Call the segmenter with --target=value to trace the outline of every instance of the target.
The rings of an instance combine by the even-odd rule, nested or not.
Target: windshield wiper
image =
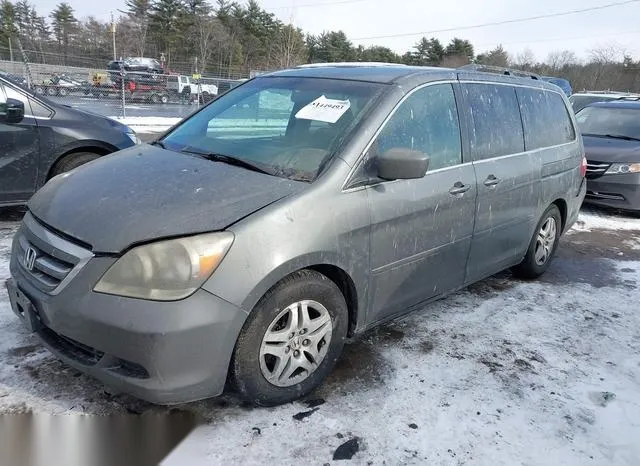
[[[250,162],[242,159],[222,154],[212,152],[210,153],[196,151],[188,149],[183,149],[181,153],[188,153],[200,156],[208,160],[226,163],[227,164],[240,167],[261,173],[273,176],[278,176],[274,172]]]
[[[150,143],[150,145],[152,145],[160,147],[163,149],[167,150],[167,148],[164,142],[160,140],[157,140]]]
[[[624,140],[635,141],[640,141],[640,138],[625,135],[607,134],[601,134],[583,133],[583,136],[591,137],[606,138],[620,139]]]
[[[640,138],[625,135],[613,134],[607,134],[603,136],[610,138],[627,140],[632,141],[640,141]]]

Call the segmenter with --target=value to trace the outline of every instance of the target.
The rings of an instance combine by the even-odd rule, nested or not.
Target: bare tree
[[[561,51],[556,51],[549,53],[546,62],[552,74],[556,73],[560,71],[564,68],[569,65],[578,63],[579,61],[574,51],[567,50],[563,50]]]
[[[449,68],[456,68],[460,67],[469,63],[469,59],[467,56],[455,55],[451,55],[449,56],[445,56],[442,61],[441,66]]]
[[[289,68],[300,64],[304,62],[306,58],[305,53],[305,46],[304,37],[301,30],[297,29],[292,25],[284,25],[279,32],[279,36],[274,48],[274,61],[276,66],[280,68]]]
[[[606,64],[610,64],[620,62],[624,60],[625,55],[625,50],[621,47],[614,44],[609,45],[600,47],[589,50],[590,63]]]
[[[535,56],[533,52],[530,48],[525,48],[522,52],[517,54],[515,58],[514,63],[517,67],[524,70],[528,70],[532,68],[535,64],[536,60]]]
[[[207,15],[202,16],[198,16],[195,25],[195,31],[197,35],[197,41],[199,62],[201,67],[200,72],[203,73],[206,71],[207,64],[213,54],[214,50],[213,43],[225,41],[227,34],[225,29],[217,18]]]

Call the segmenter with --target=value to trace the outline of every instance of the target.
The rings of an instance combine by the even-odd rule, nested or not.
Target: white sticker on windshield
[[[342,100],[328,99],[323,95],[307,105],[297,112],[295,116],[296,118],[309,120],[320,121],[330,123],[336,123],[350,107],[350,100]]]

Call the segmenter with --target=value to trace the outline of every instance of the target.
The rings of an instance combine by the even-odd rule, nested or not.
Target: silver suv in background
[[[66,363],[151,402],[171,404],[220,395],[228,379],[244,399],[259,406],[284,403],[308,394],[324,380],[340,356],[345,340],[385,321],[423,307],[428,302],[510,267],[519,277],[534,278],[546,272],[562,234],[575,222],[586,190],[584,149],[567,99],[558,87],[541,81],[468,71],[400,66],[356,66],[348,64],[287,70],[257,77],[233,89],[184,121],[154,144],[134,147],[52,179],[33,199],[13,244],[8,291],[14,312]]]
[[[600,102],[605,102],[617,100],[627,100],[636,101],[640,99],[640,94],[622,92],[606,91],[584,91],[586,92],[577,93],[570,96],[569,100],[576,114],[584,108],[593,103]]]

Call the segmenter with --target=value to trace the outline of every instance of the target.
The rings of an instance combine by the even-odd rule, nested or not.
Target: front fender
[[[261,277],[254,276],[255,282],[247,288],[247,280],[236,280],[232,278],[228,280],[210,280],[202,287],[206,290],[237,305],[248,312],[252,310],[266,292],[286,277],[299,270],[322,266],[331,266],[339,269],[349,277],[355,289],[358,306],[356,312],[357,316],[356,329],[363,326],[368,293],[368,279],[364,276],[360,276],[363,269],[348,263],[337,252],[325,251],[317,251],[293,258],[278,265],[265,275]],[[246,289],[250,289],[245,296],[238,301],[238,297],[242,295]],[[244,270],[251,275],[249,269]]]
[[[38,187],[42,187],[48,179],[52,169],[59,160],[67,154],[81,152],[91,152],[98,153],[102,155],[106,155],[121,150],[112,144],[103,141],[92,139],[85,139],[83,140],[72,140],[61,145],[49,144],[49,150],[45,147],[41,148],[42,155],[40,159],[38,182]]]

